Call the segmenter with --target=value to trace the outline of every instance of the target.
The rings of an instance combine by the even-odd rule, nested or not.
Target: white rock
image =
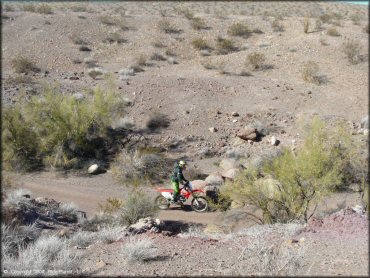
[[[211,131],[212,133],[217,132],[217,128],[214,127],[210,127],[209,129],[210,133]]]
[[[271,145],[275,146],[276,144],[277,146],[278,141],[275,136],[272,136],[270,140]]]
[[[208,176],[205,180],[209,185],[222,185],[224,181],[221,175],[218,175],[212,174]]]
[[[364,129],[363,132],[363,134],[367,136],[369,133],[369,129]]]
[[[88,172],[89,174],[93,174],[96,173],[99,168],[98,164],[94,164],[92,165],[88,168]]]
[[[365,210],[364,209],[362,206],[358,205],[355,206],[351,208],[354,212],[355,212],[359,214],[363,214]]]
[[[238,122],[238,121],[239,120],[235,119],[231,122],[235,123]]]

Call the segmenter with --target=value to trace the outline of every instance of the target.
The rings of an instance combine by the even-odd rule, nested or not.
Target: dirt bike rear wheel
[[[199,212],[203,212],[207,211],[208,207],[208,203],[206,199],[204,197],[198,196],[196,197],[194,197],[191,203],[191,206],[194,211]]]
[[[164,196],[160,195],[157,198],[156,196],[155,203],[158,207],[160,209],[164,210],[169,208],[170,204],[169,202]]]

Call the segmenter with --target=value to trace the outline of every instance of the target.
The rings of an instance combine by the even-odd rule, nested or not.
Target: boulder
[[[226,158],[222,160],[221,161],[219,165],[220,167],[221,168],[226,171],[233,168],[238,168],[240,167],[240,163],[235,159],[230,158]]]
[[[88,173],[91,174],[95,174],[97,173],[99,168],[98,164],[95,164],[91,165],[88,169]]]
[[[191,181],[191,182],[193,189],[200,189],[204,190],[204,188],[209,184],[206,181],[202,180],[193,180],[195,181]]]
[[[232,168],[228,170],[223,172],[222,174],[222,178],[223,177],[230,180],[234,180],[236,176],[240,173],[240,169],[236,168]]]
[[[215,185],[219,186],[223,184],[224,182],[224,180],[221,174],[211,174],[204,180],[210,185]]]
[[[253,141],[257,139],[257,132],[256,128],[244,128],[237,133],[237,137],[238,137],[244,140],[251,140]]]
[[[134,224],[130,225],[127,229],[129,233],[133,234],[137,234],[144,233],[148,231],[160,232],[160,227],[161,221],[160,223],[159,219],[154,219],[150,217],[145,217],[147,218],[142,218],[138,220],[139,221]]]

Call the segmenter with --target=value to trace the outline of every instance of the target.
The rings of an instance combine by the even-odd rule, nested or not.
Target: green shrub
[[[121,224],[126,225],[130,225],[136,223],[139,219],[149,217],[153,217],[158,213],[158,208],[154,202],[149,196],[142,192],[137,192],[135,191],[130,193],[124,201],[123,208],[119,211],[120,215],[120,220]]]
[[[310,205],[317,203],[326,195],[333,191],[336,187],[341,185],[345,179],[343,170],[347,165],[349,160],[351,148],[351,144],[347,144],[351,139],[349,134],[340,129],[329,130],[321,120],[315,118],[307,132],[307,136],[302,147],[295,153],[288,149],[284,149],[283,153],[269,162],[264,162],[263,173],[264,178],[261,180],[261,173],[252,167],[244,171],[241,175],[237,177],[234,183],[225,186],[222,192],[233,199],[246,202],[260,208],[263,212],[263,219],[259,219],[265,223],[286,222],[297,219],[304,219],[306,222],[309,218],[308,211]]]
[[[303,67],[302,72],[302,76],[303,80],[307,82],[312,83],[319,85],[321,83],[321,79],[319,73],[319,68],[318,64],[312,61],[308,61]]]
[[[222,55],[227,54],[233,52],[237,50],[237,47],[235,46],[235,42],[231,40],[220,37],[218,37],[216,43],[217,52]]]
[[[252,52],[254,53],[249,54],[247,58],[246,64],[247,66],[251,66],[253,70],[260,69],[262,68],[264,61],[265,63],[266,58],[264,54],[262,53],[256,52]]]
[[[360,53],[361,47],[358,41],[351,40],[344,43],[343,44],[342,49],[348,60],[351,64],[355,64],[359,62],[360,60]]]
[[[193,47],[199,50],[210,49],[210,47],[205,39],[199,38],[197,38],[192,41],[192,43]]]
[[[53,13],[52,11],[52,7],[51,9],[50,5],[46,4],[44,4],[40,5],[37,9],[38,14],[39,13],[46,14],[51,14]]]
[[[11,64],[14,69],[16,73],[27,73],[25,74],[32,72],[39,72],[40,70],[35,64],[33,61],[27,58],[20,56],[18,56],[11,61]]]
[[[206,29],[208,28],[206,23],[205,20],[199,17],[194,17],[191,21],[191,25],[193,29],[197,30]]]
[[[250,28],[246,25],[240,22],[239,22],[231,25],[228,30],[227,33],[232,36],[237,36],[244,37],[248,36],[251,32]]]
[[[340,34],[336,28],[334,27],[332,27],[327,30],[327,35],[334,36],[340,36]]]
[[[3,138],[4,162],[13,168],[19,166],[27,170],[36,166],[47,166],[66,168],[77,166],[80,160],[86,158],[101,158],[108,144],[110,139],[107,135],[107,130],[116,116],[121,116],[125,102],[115,91],[104,92],[98,88],[93,90],[92,96],[85,95],[81,98],[65,95],[50,88],[46,88],[39,96],[34,96],[27,100],[21,96],[14,106],[5,108],[3,115]]]

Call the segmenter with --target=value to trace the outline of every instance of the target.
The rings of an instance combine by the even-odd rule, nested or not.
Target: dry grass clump
[[[324,23],[333,23],[333,21],[338,21],[342,19],[343,19],[343,17],[342,15],[338,13],[333,12],[331,13],[325,13],[320,16],[319,17],[320,20]]]
[[[237,46],[236,48],[235,43],[233,40],[226,39],[221,37],[218,37],[216,41],[216,47],[218,54],[224,55],[229,53],[234,52],[237,50]]]
[[[252,68],[252,70],[254,70],[261,69],[263,65],[264,61],[265,63],[266,58],[264,54],[259,52],[254,52],[250,54],[249,54],[246,61],[246,65]]]
[[[163,48],[167,46],[160,40],[155,40],[157,41],[152,42],[152,45],[157,48]]]
[[[284,26],[278,18],[275,18],[273,22],[271,24],[272,30],[275,32],[283,32],[285,30]]]
[[[141,262],[139,263],[145,262],[156,259],[159,255],[157,249],[152,240],[145,238],[144,239],[130,238],[130,241],[124,245],[123,244],[122,251],[121,251],[123,256],[130,262]]]
[[[211,49],[211,48],[206,40],[202,38],[195,38],[197,39],[193,39],[192,43],[193,47],[199,50]]]
[[[334,27],[332,27],[327,30],[327,35],[332,36],[336,36],[334,37],[340,36],[340,34],[338,30]]]
[[[32,4],[24,4],[22,7],[23,12],[24,11],[31,12],[36,12],[36,7]]]
[[[123,200],[116,198],[107,198],[105,202],[103,203],[98,203],[99,210],[100,210],[105,213],[110,214],[117,212],[118,210],[122,208],[124,204]]]
[[[309,17],[305,17],[303,21],[304,33],[305,33],[307,34],[309,30],[310,22],[310,21]]]
[[[16,56],[11,62],[11,64],[14,69],[16,73],[23,73],[27,74],[33,72],[38,72],[40,71],[39,67],[36,66],[35,62],[25,57],[21,56]]]
[[[103,41],[104,43],[108,43],[113,44],[111,43],[116,43],[121,44],[119,43],[124,43],[127,41],[123,38],[122,38],[121,34],[120,34],[117,32],[110,32],[112,33],[108,33],[108,34],[104,40]]]
[[[312,83],[319,85],[321,82],[319,72],[319,68],[318,64],[312,61],[310,61],[305,64],[304,65],[302,71],[302,76],[303,80],[307,82]]]
[[[178,33],[181,31],[178,28],[173,25],[172,24],[172,23],[167,20],[163,19],[164,20],[160,20],[157,24],[158,29],[162,32],[167,33],[165,34]]]
[[[234,36],[246,37],[250,35],[251,31],[249,27],[246,25],[240,22],[236,23],[235,23],[230,26],[227,32],[229,35]]]
[[[98,241],[103,243],[108,244],[118,241],[123,235],[123,227],[117,226],[119,227],[106,227],[100,230],[96,236],[97,236]]]
[[[72,33],[69,38],[70,38],[73,43],[77,45],[85,45],[89,43],[83,39],[77,32],[74,33]]]
[[[4,6],[4,10],[7,12],[13,12],[15,10],[13,6],[8,4]]]
[[[360,15],[356,13],[357,14],[352,14],[350,17],[350,18],[352,21],[354,25],[360,25],[360,23],[361,19],[362,19]]]
[[[108,15],[103,15],[99,17],[100,22],[103,24],[110,26],[115,26],[119,24],[119,22],[117,18],[112,17]]]
[[[150,58],[150,60],[159,61],[166,61],[166,58],[164,56],[157,52],[156,52],[152,54]]]
[[[343,42],[342,49],[348,60],[351,64],[357,64],[361,59],[360,60],[360,55],[361,47],[359,42],[357,41],[351,40],[344,43]]]
[[[158,112],[151,114],[146,124],[146,127],[151,130],[156,130],[162,128],[166,128],[170,125],[170,121],[168,116],[162,113]]]
[[[204,19],[199,17],[194,17],[191,21],[191,25],[194,30],[197,30],[208,29],[208,27]]]
[[[70,8],[72,10],[70,11],[77,12],[87,12],[88,10],[86,6],[82,5],[75,5]]]

